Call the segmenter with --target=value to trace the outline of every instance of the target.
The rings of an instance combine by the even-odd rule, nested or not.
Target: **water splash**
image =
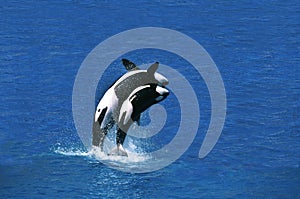
[[[92,148],[90,151],[90,152],[94,158],[100,161],[105,163],[108,162],[122,163],[125,164],[130,163],[134,163],[143,162],[150,158],[148,155],[141,153],[137,153],[129,151],[127,151],[128,155],[128,157],[124,156],[110,156],[106,154],[106,153],[102,151],[97,147],[92,147]]]
[[[104,164],[115,167],[119,167],[130,168],[137,167],[139,163],[144,163],[151,158],[148,154],[144,153],[142,149],[137,146],[132,139],[128,139],[126,143],[126,150],[128,154],[128,157],[124,156],[111,156],[107,155],[110,150],[115,146],[115,143],[111,140],[107,138],[106,137],[104,150],[102,151],[97,147],[93,147],[89,150],[86,150],[82,148],[78,147],[64,147],[59,144],[52,149],[54,153],[66,156],[75,156],[88,157],[92,159],[96,160]]]
[[[59,147],[57,147],[53,150],[55,153],[67,156],[91,156],[91,151],[87,151],[82,149],[71,147],[70,148],[58,146]]]

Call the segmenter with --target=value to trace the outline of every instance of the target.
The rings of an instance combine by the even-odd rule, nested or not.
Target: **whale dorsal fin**
[[[132,62],[126,59],[122,59],[122,62],[126,69],[126,70],[131,71],[135,70],[139,70],[139,68]]]
[[[148,73],[150,74],[154,74],[158,68],[159,64],[159,62],[156,62],[150,66],[147,70]]]

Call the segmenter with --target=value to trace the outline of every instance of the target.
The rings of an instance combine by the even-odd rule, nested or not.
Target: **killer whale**
[[[159,85],[163,87],[168,84],[168,79],[162,75],[156,72],[158,68],[159,63],[157,61],[153,64],[146,70],[142,70],[137,67],[134,63],[126,59],[122,59],[122,63],[128,71],[115,82],[106,92],[102,98],[97,106],[95,113],[93,124],[92,135],[92,145],[95,146],[100,147],[101,151],[103,148],[103,142],[108,130],[112,128],[118,121],[119,116],[121,107],[123,103],[134,90],[141,86],[148,84],[154,84]],[[121,141],[120,140],[117,135],[117,142],[120,146]],[[118,147],[122,149],[122,146]],[[120,133],[118,134],[124,134]]]
[[[124,125],[128,125],[126,124],[130,123],[130,119],[133,121],[138,121],[141,113],[143,112],[151,106],[163,100],[169,95],[169,91],[167,89],[156,84],[146,84],[148,85],[141,86],[134,90],[129,96],[123,103],[121,107],[120,114],[118,119],[118,123]]]
[[[108,155],[127,155],[126,151],[124,150],[122,146],[126,137],[128,130],[133,123],[134,122],[139,122],[140,116],[142,112],[143,112],[151,106],[165,99],[169,95],[169,91],[167,89],[156,84],[146,84],[148,85],[141,86],[134,90],[129,96],[122,104],[118,120],[118,124],[116,140],[117,145]]]

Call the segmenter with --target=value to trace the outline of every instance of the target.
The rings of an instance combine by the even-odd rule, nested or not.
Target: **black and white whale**
[[[123,103],[120,112],[118,120],[118,126],[116,140],[117,145],[110,153],[110,155],[127,155],[126,151],[124,150],[122,146],[126,137],[128,130],[134,121],[139,123],[141,113],[143,112],[151,106],[165,99],[169,95],[169,91],[167,89],[156,84],[149,84],[147,85],[141,86],[135,89]]]
[[[118,121],[119,125],[126,125],[130,123],[132,121],[139,121],[140,114],[150,107],[151,106],[163,100],[169,95],[169,91],[167,89],[156,84],[146,84],[148,85],[141,86],[135,89],[123,103],[121,107],[120,113]]]
[[[114,124],[118,123],[118,119],[120,114],[120,110],[123,103],[132,93],[137,88],[148,84],[152,84],[159,85],[163,87],[168,84],[167,78],[160,74],[156,72],[158,68],[159,63],[157,62],[152,65],[146,70],[142,70],[138,68],[135,64],[126,59],[122,59],[122,63],[128,71],[128,72],[119,78],[106,92],[100,101],[96,109],[93,125],[93,130],[92,145],[99,147],[103,150],[103,142],[108,130],[114,126]],[[118,148],[122,148],[120,140],[117,135],[117,142],[119,146]],[[119,128],[117,126],[118,132],[121,132]],[[124,133],[118,133],[119,135]]]

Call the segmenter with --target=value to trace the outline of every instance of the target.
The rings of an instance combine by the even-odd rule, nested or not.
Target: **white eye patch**
[[[168,90],[159,86],[156,87],[156,92],[160,94],[161,95],[163,95],[169,92]]]

